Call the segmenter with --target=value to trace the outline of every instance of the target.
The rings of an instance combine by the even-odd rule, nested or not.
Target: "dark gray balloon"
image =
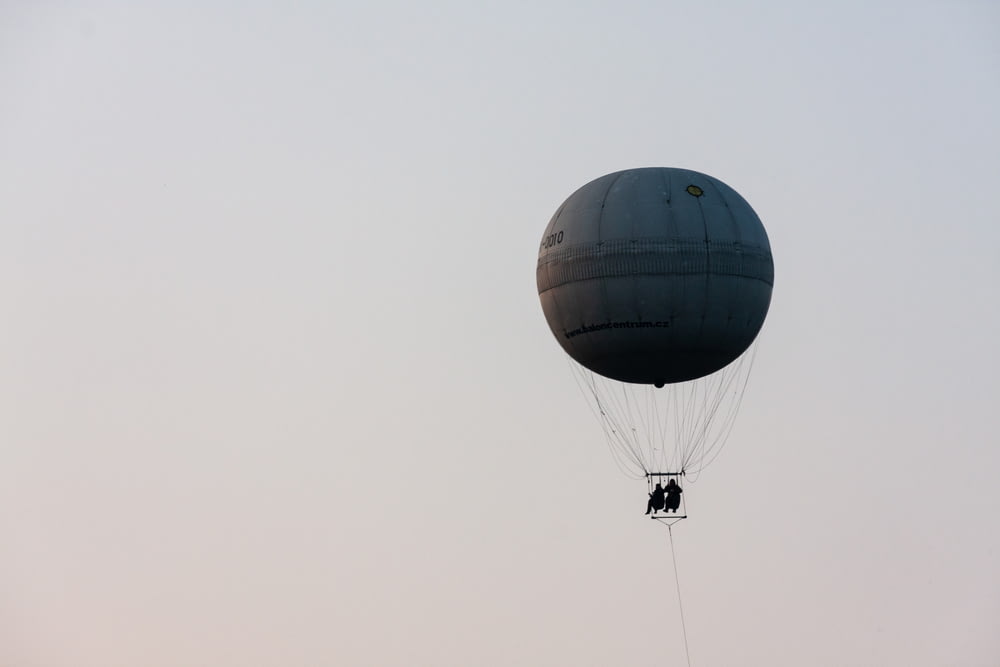
[[[731,363],[745,351],[761,329],[770,304],[774,271],[769,241],[761,221],[747,202],[734,190],[714,177],[679,168],[639,168],[608,174],[585,185],[571,195],[555,213],[543,234],[536,275],[541,305],[549,327],[565,351],[580,364],[601,375],[624,382],[658,385],[687,381],[713,373]]]

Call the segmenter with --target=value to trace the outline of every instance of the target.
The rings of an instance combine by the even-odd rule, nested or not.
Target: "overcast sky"
[[[620,474],[542,316],[533,277],[541,233],[556,208],[577,186],[630,166],[675,166],[711,173],[742,193],[766,224],[775,258],[775,289],[743,408],[726,450],[685,494],[690,518],[673,529],[692,665],[990,667],[1000,664],[1000,439],[996,431],[1000,389],[1000,11],[993,2],[441,2],[7,2],[0,4],[0,573],[0,667],[583,666],[684,664],[684,648],[666,530],[643,517],[646,486]]]

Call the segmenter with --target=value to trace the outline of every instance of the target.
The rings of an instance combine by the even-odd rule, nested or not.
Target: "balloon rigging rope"
[[[692,401],[691,405],[700,407],[697,418],[693,419],[691,434],[691,446],[685,453],[682,465],[685,469],[689,467],[701,469],[706,452],[706,443],[709,438],[709,432],[712,425],[714,416],[726,394],[723,387],[729,374],[726,370],[722,370],[718,377],[710,377],[704,384],[703,391],[698,399]],[[698,465],[691,466],[696,460]],[[718,388],[712,388],[718,382]]]
[[[737,415],[745,393],[748,380],[748,375],[744,380],[739,391],[739,395],[729,413],[721,423],[720,431],[713,442],[709,447],[700,461],[698,471],[702,470],[711,464],[718,456],[722,451],[735,424]]]
[[[622,424],[610,402],[606,402],[601,395],[610,393],[602,391],[595,374],[589,372],[580,367],[567,357],[575,381],[595,419],[600,423],[613,460],[621,472],[627,476],[637,480],[643,476],[635,473],[635,467],[646,472],[641,459],[632,449],[625,434],[629,432],[627,425]]]
[[[654,446],[659,448],[660,454],[659,453],[658,467],[662,470],[666,470],[673,466],[673,448],[668,446],[669,442],[667,435],[667,431],[670,424],[670,405],[669,401],[658,400],[656,393],[657,389],[653,388],[648,390],[648,395],[653,406],[656,417],[655,422],[657,427],[655,435],[655,442]]]
[[[608,423],[614,436],[611,440],[611,444],[618,443],[619,450],[626,456],[634,461],[641,468],[641,457],[632,444],[634,429],[626,417],[621,398],[616,391],[611,391],[596,374],[588,371],[581,371],[592,393],[601,415]]]
[[[688,667],[691,667],[690,653],[689,648],[686,630],[686,626],[682,602],[677,563],[672,536],[672,530],[671,525],[667,525],[674,572],[678,603],[681,621],[682,634],[684,643],[686,659]]]
[[[628,391],[636,408],[636,416],[640,427],[638,434],[641,448],[645,453],[645,460],[650,462],[653,468],[656,468],[655,447],[655,414],[652,409],[653,405],[648,394],[642,391],[643,387],[635,387],[634,389],[629,386]]]
[[[637,420],[633,414],[632,401],[627,386],[621,384],[621,393],[610,389],[609,383],[601,379],[596,374],[590,373],[595,389],[595,394],[598,398],[602,395],[608,399],[604,403],[618,428],[618,441],[628,457],[644,474],[648,472],[639,435],[636,426]]]
[[[755,342],[748,354],[741,357],[732,372],[724,372],[720,378],[721,388],[716,391],[714,404],[704,419],[707,436],[708,425],[715,423],[716,429],[709,445],[702,442],[702,449],[694,456],[690,456],[691,471],[697,473],[709,466],[718,456],[724,447],[735,424],[748,385],[751,372],[757,351],[757,345]],[[726,407],[723,417],[716,421],[714,417],[724,403]],[[731,391],[734,397],[727,402],[726,397]],[[688,467],[689,461],[685,460],[684,467]]]
[[[661,451],[661,459],[660,464],[661,468],[666,468],[673,465],[673,453],[672,448],[668,448],[667,432],[670,425],[670,402],[655,400],[655,394],[653,402],[657,409],[657,420],[658,426],[657,441]],[[658,413],[662,407],[662,415]]]
[[[611,389],[611,383],[603,379],[599,381],[604,389],[606,394],[619,400],[615,402],[617,409],[616,417],[622,424],[623,440],[631,458],[644,474],[649,472],[647,467],[651,461],[646,457],[642,441],[643,425],[641,421],[641,410],[635,405],[636,401],[629,386],[624,383],[619,384],[621,392]]]
[[[674,449],[675,453],[674,464],[678,469],[682,468],[686,453],[691,444],[691,431],[690,427],[692,404],[694,399],[696,387],[692,385],[681,387],[675,394],[675,445]]]
[[[593,383],[593,379],[586,376],[585,371],[573,367],[575,379],[588,405],[595,417],[601,425],[605,436],[606,443],[612,455],[612,459],[621,472],[627,476],[634,477],[634,473],[632,473],[623,458],[627,457],[627,452],[620,446],[615,445],[619,439],[616,429],[612,422],[612,418],[603,407],[601,399],[597,390]],[[591,383],[587,384],[588,378]],[[569,363],[573,366],[573,361]]]
[[[705,378],[664,388],[611,381],[576,364],[567,356],[574,378],[592,413],[600,424],[615,465],[627,476],[634,479],[643,478],[651,472],[685,472],[691,482],[718,457],[731,434],[746,391],[757,348],[756,343],[730,367]]]
[[[705,411],[703,406],[704,402],[704,395],[707,391],[709,380],[694,380],[685,388],[687,397],[683,399],[684,409],[683,420],[681,424],[680,445],[681,467],[683,468],[686,461],[692,451],[696,451],[699,444],[698,433],[698,426],[703,420],[702,416]]]

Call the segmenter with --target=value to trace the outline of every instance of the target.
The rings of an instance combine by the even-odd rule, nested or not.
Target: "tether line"
[[[678,573],[677,562],[672,537],[672,532],[671,525],[667,525],[674,571],[678,603],[680,614],[685,651],[688,667],[691,667],[690,655],[686,631],[686,627],[681,597],[681,593]]]

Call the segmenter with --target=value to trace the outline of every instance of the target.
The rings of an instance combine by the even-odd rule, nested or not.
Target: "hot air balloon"
[[[569,196],[553,215],[543,235],[539,251],[536,278],[543,314],[556,340],[571,359],[580,385],[602,424],[615,459],[624,471],[648,479],[649,485],[697,474],[717,456],[733,424],[752,364],[752,346],[764,322],[770,303],[774,274],[770,243],[761,221],[749,204],[730,186],[706,174],[679,168],[639,168],[611,173],[591,181]]]

